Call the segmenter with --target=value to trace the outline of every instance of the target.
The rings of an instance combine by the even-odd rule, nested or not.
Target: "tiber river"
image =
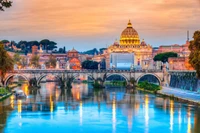
[[[133,94],[128,93],[125,88],[115,87],[99,90],[93,89],[89,84],[73,84],[72,92],[61,91],[54,82],[49,83],[41,83],[41,89],[34,91],[29,91],[28,87],[24,85],[20,88],[27,94],[28,98],[26,99],[19,99],[17,100],[12,96],[6,100],[0,103],[0,132],[5,133],[80,133],[145,133],[200,133],[200,109],[192,105],[185,104],[176,102],[167,98],[163,98],[150,94],[139,93]]]

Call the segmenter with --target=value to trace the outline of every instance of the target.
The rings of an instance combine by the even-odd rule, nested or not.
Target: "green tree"
[[[189,62],[194,69],[195,69],[197,74],[197,78],[199,78],[200,80],[200,31],[196,31],[193,36],[194,40],[190,41],[189,49],[191,52],[189,56]]]
[[[2,40],[1,42],[4,44],[9,43],[11,43],[7,40]]]
[[[21,57],[19,53],[15,53],[13,57],[14,63],[18,65],[21,65]]]
[[[14,63],[13,59],[12,59],[4,48],[4,46],[2,42],[0,42],[0,75],[2,85],[4,82],[4,78],[7,72],[13,70]]]
[[[43,39],[45,40],[41,40],[40,43],[41,44],[43,45],[47,53],[49,51],[47,50],[52,50],[58,47],[56,45],[58,44],[53,41],[47,40],[49,39]]]
[[[4,11],[4,8],[8,8],[12,6],[12,2],[8,0],[0,0],[0,11]]]
[[[40,67],[39,61],[40,57],[41,56],[35,55],[33,55],[30,60],[31,65],[36,68]]]
[[[56,61],[57,61],[55,57],[54,55],[53,57],[52,53],[49,57],[49,60],[45,63],[48,68],[52,67],[55,68],[56,66]]]
[[[164,52],[166,53],[161,53],[156,55],[153,59],[155,61],[162,61],[163,63],[168,62],[168,58],[171,57],[178,57],[178,54],[173,52]]]
[[[85,60],[87,61],[82,62],[82,68],[85,69],[98,69],[98,62],[89,60]]]
[[[21,64],[23,68],[27,66],[28,64],[27,58],[23,56],[22,58],[21,56]]]

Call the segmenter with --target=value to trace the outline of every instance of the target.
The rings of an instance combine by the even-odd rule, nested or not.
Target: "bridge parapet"
[[[57,69],[44,69],[46,70],[40,69],[30,69],[32,70],[28,69],[30,70],[25,69],[22,69],[18,70],[11,71],[8,73],[65,73],[63,72],[70,73],[89,73],[87,72],[92,73],[154,73],[163,72],[160,70],[73,70]]]

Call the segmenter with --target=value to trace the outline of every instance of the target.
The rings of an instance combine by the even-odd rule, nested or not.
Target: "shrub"
[[[157,91],[161,89],[159,85],[152,84],[146,81],[142,82],[140,82],[138,83],[138,87],[142,88],[146,90],[155,91]]]

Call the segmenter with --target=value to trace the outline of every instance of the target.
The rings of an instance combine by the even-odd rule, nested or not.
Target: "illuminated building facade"
[[[73,49],[67,52],[67,56],[70,64],[70,69],[76,70],[80,70],[81,68],[81,61],[79,59],[79,52],[73,48]]]
[[[152,46],[148,44],[149,45],[146,44],[144,40],[140,41],[139,35],[137,31],[133,28],[131,23],[129,20],[127,27],[122,31],[120,39],[119,44],[116,40],[113,45],[109,46],[107,50],[106,51],[106,69],[114,68],[118,69],[122,69],[122,65],[123,67],[123,69],[130,69],[131,66],[134,66],[135,69],[144,69],[149,68],[151,64],[150,63],[152,59]]]

